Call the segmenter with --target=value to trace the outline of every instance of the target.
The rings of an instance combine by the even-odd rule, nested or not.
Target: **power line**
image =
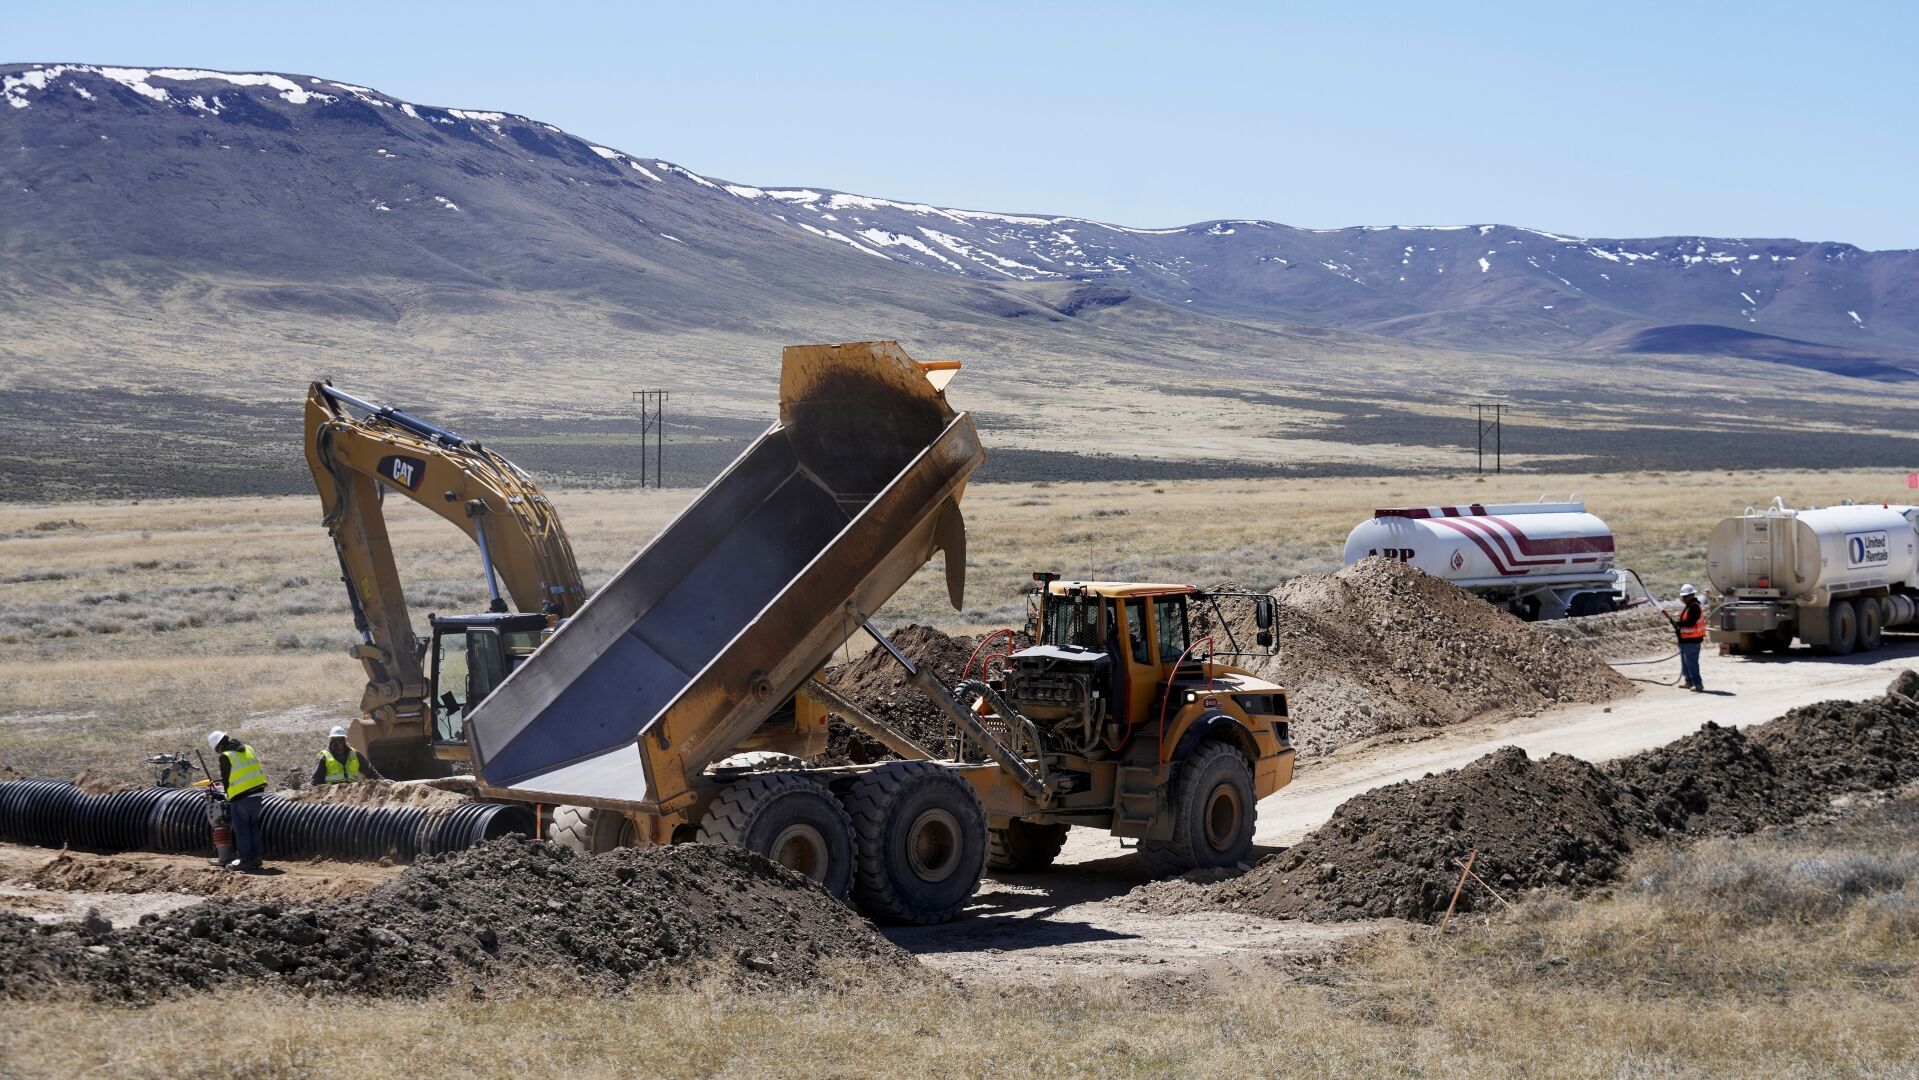
[[[1485,443],[1490,432],[1494,444],[1495,464],[1495,474],[1503,472],[1503,432],[1502,428],[1503,412],[1508,406],[1503,403],[1482,403],[1476,402],[1469,405],[1475,410],[1477,432],[1478,472],[1483,475],[1484,469]]]
[[[632,399],[640,404],[641,447],[640,464],[640,488],[648,486],[648,452],[650,435],[653,461],[652,478],[654,488],[663,487],[663,461],[664,407],[670,395],[666,390],[632,390]]]

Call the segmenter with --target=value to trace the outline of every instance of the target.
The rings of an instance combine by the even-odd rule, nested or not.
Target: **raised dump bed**
[[[661,815],[686,808],[696,800],[691,780],[765,722],[938,549],[944,549],[949,591],[958,607],[964,584],[965,542],[957,500],[984,455],[971,417],[948,407],[942,391],[957,364],[917,364],[893,342],[788,347],[783,354],[780,419],[471,714],[466,727],[482,787],[495,796]]]

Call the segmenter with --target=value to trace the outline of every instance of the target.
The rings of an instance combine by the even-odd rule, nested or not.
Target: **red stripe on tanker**
[[[1599,517],[1586,512],[1582,502],[1543,502],[1524,504],[1383,508],[1353,530],[1345,545],[1344,560],[1348,565],[1373,555],[1396,559],[1464,587],[1525,577],[1610,578],[1613,567],[1615,546],[1612,532]]]

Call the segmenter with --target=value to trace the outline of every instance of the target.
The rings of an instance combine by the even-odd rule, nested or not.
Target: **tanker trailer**
[[[1608,526],[1574,497],[1570,500],[1515,504],[1382,508],[1348,534],[1342,558],[1348,566],[1372,555],[1398,560],[1474,593],[1528,621],[1603,614],[1625,604],[1614,569],[1614,538]]]
[[[1829,507],[1794,510],[1776,498],[1769,507],[1722,520],[1710,534],[1707,565],[1710,582],[1723,599],[1711,614],[1709,637],[1727,652],[1785,651],[1797,639],[1822,655],[1842,655],[1878,647],[1884,629],[1911,623],[1919,616],[1919,507],[1904,505],[1859,505],[1848,502]]]

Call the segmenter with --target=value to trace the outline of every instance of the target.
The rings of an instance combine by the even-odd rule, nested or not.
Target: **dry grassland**
[[[487,994],[372,1004],[239,992],[139,1009],[80,1004],[14,1006],[0,1038],[0,1058],[25,1075],[364,1077],[403,1075],[556,1076],[1029,1076],[1910,1077],[1919,1058],[1919,1030],[1911,1022],[1919,987],[1919,794],[1809,830],[1644,855],[1615,896],[1578,902],[1542,896],[1438,938],[1426,927],[1383,934],[1320,962],[1246,965],[1205,975],[1043,990],[1019,987],[878,987],[845,993],[749,994],[720,989],[595,999],[561,987],[492,987]]]
[[[145,754],[195,745],[209,727],[238,730],[260,748],[272,767],[304,763],[324,729],[354,713],[363,677],[345,651],[354,638],[337,566],[312,497],[0,505],[0,761],[26,772],[67,773],[85,766],[138,779]],[[1290,575],[1337,567],[1345,533],[1375,506],[1470,501],[1521,501],[1578,491],[1617,531],[1621,556],[1662,593],[1702,577],[1703,538],[1716,519],[1780,493],[1792,503],[1901,498],[1907,493],[1896,474],[1809,472],[1744,477],[1719,473],[1286,480],[975,486],[966,497],[971,553],[966,609],[950,610],[937,558],[882,613],[886,624],[920,621],[971,631],[1020,622],[1025,608],[1020,591],[1033,569],[1055,569],[1072,575],[1270,586]],[[416,626],[424,629],[426,613],[476,611],[485,606],[476,551],[456,532],[418,507],[393,499],[388,509]],[[603,583],[692,496],[691,490],[557,492],[556,496],[590,587]]]

